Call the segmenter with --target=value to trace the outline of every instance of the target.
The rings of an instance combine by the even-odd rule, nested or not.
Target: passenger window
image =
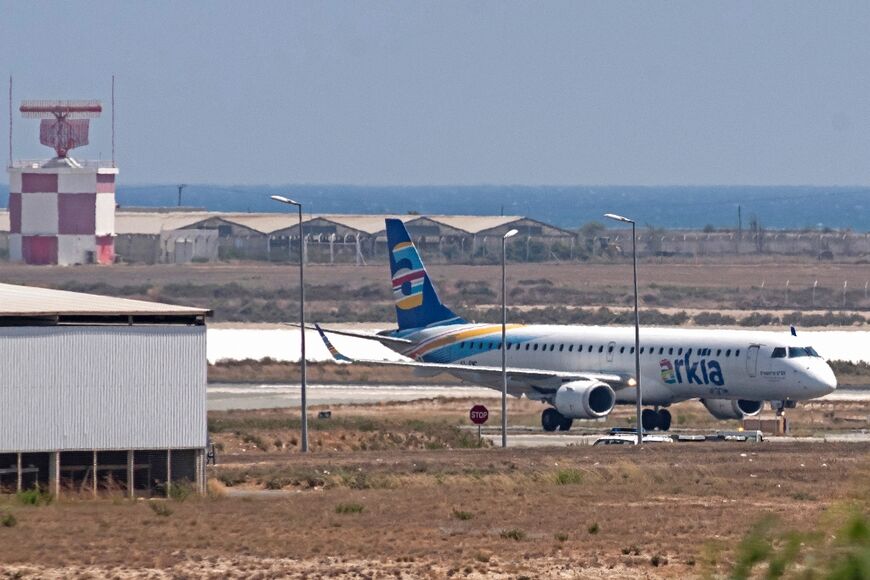
[[[772,354],[772,358],[785,358],[786,356],[786,349],[783,347],[776,347],[778,348],[774,348]]]
[[[561,344],[559,348],[559,351],[562,352],[564,351],[564,344]]]
[[[678,355],[682,355],[683,351],[683,349],[681,346],[678,350]]]
[[[582,352],[583,348],[583,345],[578,345],[578,352]]]
[[[531,344],[527,343],[525,345],[525,350],[529,351],[528,350],[530,349],[530,345]]]
[[[536,351],[538,350],[538,345],[537,343],[533,345],[533,350]]]
[[[659,355],[665,354],[664,353],[664,347],[660,347],[659,350]]]
[[[643,354],[644,352],[644,348],[646,347],[641,347],[639,352],[641,353],[639,354]]]
[[[612,345],[608,347],[608,352],[611,353],[612,353],[614,349],[614,345],[613,347]]]
[[[726,357],[730,357],[731,353],[731,351],[732,350],[728,349],[726,351]]]
[[[589,345],[588,349],[588,353],[589,352],[591,353],[593,350],[593,345]]]
[[[630,350],[630,354],[634,354],[635,350],[635,347],[631,347]]]
[[[601,353],[602,353],[604,349],[603,345],[601,346],[599,346],[598,352]]]
[[[722,351],[721,349],[717,349],[716,357],[717,356],[721,356]]]
[[[739,357],[740,355],[740,351],[739,349],[735,351],[735,357]]]
[[[624,346],[620,348],[620,352],[621,354],[625,352],[625,348]]]
[[[670,355],[673,355],[674,350],[673,347],[670,347],[668,351],[669,356]]]
[[[573,344],[571,345],[569,345],[569,352],[573,352]]]
[[[554,351],[555,349],[555,344],[551,344],[549,349],[550,351]]]

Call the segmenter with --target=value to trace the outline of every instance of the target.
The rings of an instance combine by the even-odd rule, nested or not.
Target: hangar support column
[[[57,498],[60,496],[60,452],[55,451],[49,454],[49,488],[51,493]]]
[[[127,450],[127,490],[128,496],[131,500],[135,497],[135,493],[134,464],[134,450]]]
[[[17,453],[16,480],[16,492],[22,492],[22,453]]]

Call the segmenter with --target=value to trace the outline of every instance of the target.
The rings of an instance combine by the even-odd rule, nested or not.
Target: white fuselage
[[[800,337],[781,332],[708,329],[684,329],[647,327],[640,330],[640,379],[643,402],[650,405],[663,405],[690,399],[801,400],[811,399],[831,392],[837,387],[833,370]],[[612,373],[635,377],[634,329],[590,326],[528,325],[507,325],[507,367],[564,371]],[[501,366],[501,326],[489,324],[463,324],[432,327],[402,334],[415,345],[398,351],[417,360],[468,365]],[[636,389],[620,389],[617,393],[617,403],[630,403],[636,400]]]

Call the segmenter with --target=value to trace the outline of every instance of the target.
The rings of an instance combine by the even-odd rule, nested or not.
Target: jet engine
[[[611,412],[615,404],[616,398],[613,389],[605,383],[592,380],[579,380],[563,384],[557,391],[553,403],[554,407],[562,416],[572,419],[593,419],[606,416]]]
[[[762,410],[763,401],[718,399],[702,399],[701,402],[714,417],[721,420],[734,419],[742,419],[747,416],[753,416],[758,414]]]

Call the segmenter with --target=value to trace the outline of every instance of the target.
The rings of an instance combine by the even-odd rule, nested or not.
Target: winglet
[[[315,323],[315,327],[328,350],[332,356],[336,361],[349,363],[354,361],[349,358],[341,354],[334,346],[329,340],[324,332],[319,325]]]

